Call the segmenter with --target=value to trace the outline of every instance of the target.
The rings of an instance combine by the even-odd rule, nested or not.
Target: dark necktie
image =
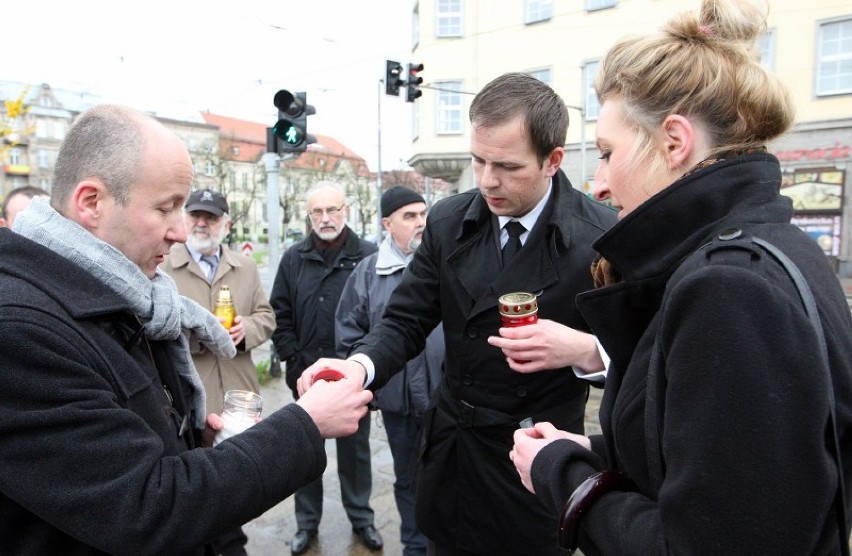
[[[207,272],[207,276],[208,282],[212,283],[216,272],[217,264],[216,257],[212,255],[203,255],[199,258],[207,264],[209,268]]]
[[[510,221],[504,226],[509,236],[507,241],[502,250],[502,258],[504,267],[508,264],[521,248],[520,236],[527,230],[519,221]]]

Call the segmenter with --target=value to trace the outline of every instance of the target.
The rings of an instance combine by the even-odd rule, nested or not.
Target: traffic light
[[[274,104],[278,109],[278,119],[271,132],[278,140],[276,153],[304,152],[309,144],[316,142],[316,138],[307,133],[307,116],[315,114],[316,110],[312,105],[306,104],[306,92],[298,92],[294,94],[287,90],[279,90],[273,98]]]
[[[408,63],[408,69],[407,91],[406,100],[408,102],[413,102],[422,95],[419,85],[423,82],[423,78],[417,74],[424,69],[424,64],[416,64]]]
[[[385,78],[386,90],[386,95],[399,96],[400,87],[406,82],[401,78],[402,76],[403,67],[399,62],[388,60],[386,60],[386,74]]]

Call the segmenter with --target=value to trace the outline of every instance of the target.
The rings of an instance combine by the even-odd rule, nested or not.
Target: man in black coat
[[[322,360],[304,372],[298,388],[306,392],[313,374],[323,366],[333,366],[374,389],[384,384],[389,376],[423,348],[429,332],[442,321],[447,344],[444,371],[437,405],[427,420],[418,464],[417,521],[438,554],[558,554],[555,516],[523,488],[509,457],[513,432],[522,420],[557,421],[568,430],[582,431],[588,383],[577,376],[605,369],[602,357],[573,301],[576,294],[593,287],[589,268],[595,256],[590,244],[616,221],[615,212],[575,190],[561,171],[568,113],[562,100],[545,84],[525,74],[506,74],[489,83],[475,98],[470,108],[472,161],[479,189],[465,192],[436,203],[427,222],[423,240],[379,323],[354,349],[348,361]],[[518,290],[538,295],[538,323],[502,329],[497,298]],[[510,240],[506,227],[521,225],[520,248],[510,259],[500,251]]]
[[[204,392],[190,356],[186,335],[226,358],[235,352],[227,332],[209,311],[179,295],[172,279],[157,268],[173,244],[187,239],[181,209],[189,193],[193,175],[191,157],[179,138],[156,120],[124,107],[98,106],[80,115],[69,131],[58,154],[50,202],[37,198],[14,222],[16,233],[0,228],[0,450],[0,554],[210,554],[211,540],[266,511],[323,472],[326,461],[322,438],[353,434],[372,396],[361,396],[361,383],[324,384],[240,434],[207,449],[223,420],[215,415],[204,416]]]
[[[335,311],[347,279],[360,260],[377,251],[377,246],[361,238],[345,224],[348,214],[345,193],[337,183],[324,181],[316,184],[305,194],[312,231],[306,238],[290,247],[282,256],[271,292],[270,303],[275,313],[276,327],[271,338],[281,360],[286,362],[286,379],[297,398],[296,382],[303,370],[319,358],[336,354],[335,329]],[[372,550],[382,549],[383,540],[374,526],[374,512],[369,503],[372,490],[371,457],[369,442],[370,415],[364,415],[356,434],[337,440],[338,475],[340,480],[342,502],[354,531],[365,545]],[[305,553],[317,534],[322,515],[323,497],[322,476],[295,492],[295,509],[298,529],[290,543],[292,555]]]

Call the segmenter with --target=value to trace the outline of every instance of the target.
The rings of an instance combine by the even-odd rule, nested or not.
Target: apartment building
[[[524,71],[550,84],[569,105],[570,123],[563,168],[576,188],[588,192],[592,189],[598,154],[594,146],[594,127],[599,108],[593,86],[598,63],[609,47],[621,36],[655,31],[675,12],[699,8],[700,0],[416,0],[412,5],[412,62],[424,64],[422,94],[414,103],[411,167],[423,175],[448,180],[456,191],[475,187],[469,152],[470,135],[467,114],[473,95],[490,80],[507,71]],[[769,0],[768,32],[760,41],[763,62],[789,87],[798,113],[793,129],[768,147],[782,162],[785,193],[794,198],[795,222],[817,239],[841,278],[852,278],[852,63],[852,4],[835,0]]]

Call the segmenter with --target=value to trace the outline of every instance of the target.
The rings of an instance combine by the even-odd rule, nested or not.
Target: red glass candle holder
[[[534,294],[525,292],[514,292],[501,296],[498,301],[499,309],[503,326],[512,327],[527,325],[536,323],[538,319],[538,309],[537,298]]]

